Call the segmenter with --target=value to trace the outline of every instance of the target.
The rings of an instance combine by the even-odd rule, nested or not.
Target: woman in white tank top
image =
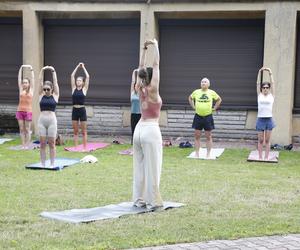
[[[272,116],[272,109],[274,101],[274,94],[275,90],[274,86],[274,82],[271,69],[262,67],[259,71],[257,78],[257,94],[258,112],[257,116],[256,129],[258,132],[258,147],[259,159],[263,161],[263,147],[265,144],[265,149],[264,160],[268,160],[269,158],[270,145],[270,141],[272,130],[275,126]],[[262,75],[263,71],[267,71],[269,74],[270,82],[266,81],[262,82]]]

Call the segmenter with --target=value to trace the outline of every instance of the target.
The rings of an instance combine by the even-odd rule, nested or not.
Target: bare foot
[[[208,160],[215,160],[217,158],[215,157],[210,155],[205,158]]]

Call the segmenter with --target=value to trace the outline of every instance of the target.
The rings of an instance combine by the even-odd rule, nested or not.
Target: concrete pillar
[[[37,122],[40,111],[38,103],[39,101],[39,97],[38,92],[39,82],[38,78],[39,72],[43,65],[43,30],[40,18],[39,18],[37,13],[33,10],[26,6],[23,10],[23,63],[32,65],[34,70],[35,80],[34,84],[35,88],[33,100],[33,130],[36,135],[38,133],[37,128]]]
[[[275,101],[273,109],[273,113],[276,126],[272,135],[272,143],[287,144],[291,143],[292,131],[292,115],[294,91],[295,62],[296,48],[296,29],[297,11],[293,3],[289,2],[277,2],[268,5],[266,10],[265,25],[264,63],[264,66],[270,67],[272,69],[275,83]]]
[[[145,6],[141,11],[141,15],[140,36],[140,55],[141,55],[143,48],[142,50],[145,40],[150,39],[157,38],[155,39],[159,40],[158,27],[157,19],[156,19],[154,11],[150,4],[145,4]],[[148,66],[152,66],[153,60],[153,51],[154,50],[150,49],[147,52],[146,61],[146,65]]]

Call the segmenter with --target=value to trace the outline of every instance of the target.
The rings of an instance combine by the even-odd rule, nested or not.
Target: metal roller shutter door
[[[0,18],[0,55],[0,84],[1,88],[0,97],[1,103],[6,104],[6,103],[17,104],[18,102],[18,93],[19,95],[18,87],[17,78],[19,67],[21,66],[22,62],[22,22],[21,18]]]
[[[246,108],[252,109],[256,107],[256,78],[258,69],[262,66],[263,60],[264,32],[264,20],[234,20],[159,20],[160,34],[161,66],[161,81],[160,88],[164,103],[168,105],[187,106],[188,104],[187,98],[193,90],[200,87],[200,81],[202,77],[208,77],[211,82],[211,88],[218,92],[222,96],[223,102],[223,107],[231,108],[235,109]]]
[[[45,45],[44,49],[45,57],[45,65],[53,65],[57,72],[61,95],[60,99],[60,103],[71,104],[71,99],[70,76],[76,65],[80,62],[84,62],[90,75],[90,86],[86,102],[89,104],[107,104],[111,105],[118,104],[129,104],[129,99],[130,87],[132,70],[138,66],[139,54],[139,20],[134,19],[118,20],[90,20],[86,19],[82,20],[50,20],[44,20],[44,39]]]

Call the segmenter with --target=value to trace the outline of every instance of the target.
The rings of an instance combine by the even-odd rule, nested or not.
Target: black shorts
[[[192,127],[193,128],[197,130],[201,130],[210,131],[214,129],[214,122],[212,114],[207,116],[200,116],[197,114],[195,114],[193,122]]]
[[[86,111],[85,107],[77,108],[73,107],[72,114],[72,120],[75,121],[87,121],[87,118]]]

